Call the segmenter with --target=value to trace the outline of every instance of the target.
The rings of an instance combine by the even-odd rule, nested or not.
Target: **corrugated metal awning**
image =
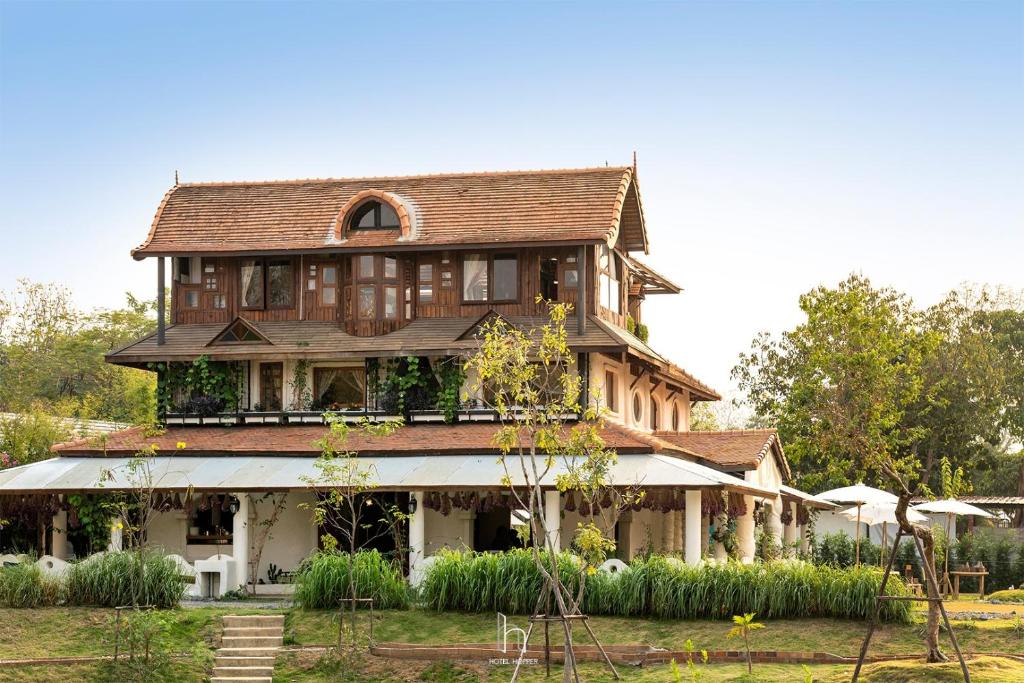
[[[237,492],[309,489],[309,481],[320,478],[315,457],[252,456],[232,457],[157,456],[151,470],[155,490],[221,490]],[[381,490],[503,489],[504,470],[494,455],[361,457],[357,460],[372,472],[371,479]],[[132,489],[132,477],[128,468],[132,458],[61,457],[0,471],[0,494],[17,494],[33,492],[65,493],[91,491],[114,491]],[[778,493],[696,463],[661,454],[620,454],[608,480],[618,486],[670,487],[687,489],[715,487],[752,495],[774,497]],[[509,463],[513,481],[520,484],[523,478],[515,473],[519,463],[512,457]],[[543,482],[553,486],[555,477],[565,469],[559,464]]]

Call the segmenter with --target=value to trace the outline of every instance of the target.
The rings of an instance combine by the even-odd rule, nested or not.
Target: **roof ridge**
[[[743,429],[711,430],[690,430],[683,432],[675,432],[679,434],[758,434],[777,433],[777,428],[745,428]]]
[[[307,183],[345,182],[360,181],[386,181],[434,178],[480,177],[527,175],[543,175],[565,173],[628,172],[632,173],[632,166],[597,166],[591,167],[543,169],[529,169],[498,171],[469,171],[381,176],[363,176],[264,180],[256,181],[209,181],[180,183],[171,189],[194,187],[217,187],[279,185],[293,185]]]

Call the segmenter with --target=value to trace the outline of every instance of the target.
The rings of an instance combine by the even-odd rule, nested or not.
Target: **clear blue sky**
[[[1024,8],[1023,2],[777,3],[377,3],[373,4],[21,3],[0,3],[0,234],[6,257],[0,267],[0,289],[11,289],[17,277],[65,282],[83,306],[118,305],[125,290],[151,297],[155,291],[155,264],[132,262],[128,250],[141,242],[176,168],[184,181],[338,176],[624,164],[636,149],[653,250],[647,261],[685,286],[685,293],[648,302],[654,344],[700,377],[727,390],[729,369],[756,331],[793,325],[798,294],[856,271],[909,292],[924,305],[965,280],[1024,287]]]

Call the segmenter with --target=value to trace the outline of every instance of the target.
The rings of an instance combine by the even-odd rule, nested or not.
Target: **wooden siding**
[[[588,287],[587,312],[623,325],[624,315],[617,319],[597,305],[596,248],[587,246],[587,272],[578,273],[577,288],[566,287],[566,270],[578,269],[579,264],[568,261],[577,258],[577,247],[538,248],[424,252],[413,254],[390,254],[398,259],[398,278],[399,296],[397,320],[355,320],[355,285],[350,255],[305,255],[292,258],[295,293],[292,307],[285,309],[241,309],[240,304],[240,257],[203,258],[200,271],[212,266],[213,273],[201,272],[202,279],[198,285],[172,284],[172,318],[175,324],[226,324],[238,316],[255,321],[338,321],[351,335],[374,336],[388,333],[400,328],[417,318],[476,318],[493,310],[503,315],[516,316],[545,314],[545,306],[534,301],[541,290],[541,258],[557,258],[558,300],[574,304],[578,301],[578,287]],[[518,258],[518,301],[462,303],[462,256],[468,253],[515,253]],[[321,302],[323,265],[337,266],[336,304],[332,306]],[[426,262],[433,266],[433,299],[428,303],[419,301],[418,267]],[[186,293],[190,290],[199,291],[199,307],[190,309],[184,305]],[[215,290],[204,289],[206,275],[214,275],[218,282]],[[214,308],[215,296],[224,296],[225,308]],[[412,304],[407,316],[405,298],[411,292]],[[310,276],[310,265],[317,265],[317,275]],[[315,288],[310,290],[307,283],[311,278],[316,280]]]

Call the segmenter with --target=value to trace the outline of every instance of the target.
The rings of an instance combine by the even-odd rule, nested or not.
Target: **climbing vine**
[[[157,415],[162,418],[169,412],[183,412],[207,415],[236,410],[239,404],[241,376],[240,365],[234,362],[212,361],[205,354],[188,363],[149,363],[148,367],[158,373],[157,390]]]
[[[110,496],[86,495],[73,494],[68,496],[68,502],[71,508],[69,515],[69,526],[80,528],[88,540],[90,553],[106,549],[110,541],[111,535],[111,524],[116,514],[117,508]]]
[[[458,410],[461,404],[460,396],[461,390],[466,378],[466,373],[463,365],[458,357],[450,357],[441,363],[439,372],[440,380],[440,389],[437,399],[437,409],[443,411],[445,422],[450,424],[455,421]]]
[[[303,411],[311,409],[313,402],[312,389],[309,385],[309,375],[310,361],[305,359],[301,359],[296,362],[291,383],[294,400],[291,407],[294,410],[299,410]]]

